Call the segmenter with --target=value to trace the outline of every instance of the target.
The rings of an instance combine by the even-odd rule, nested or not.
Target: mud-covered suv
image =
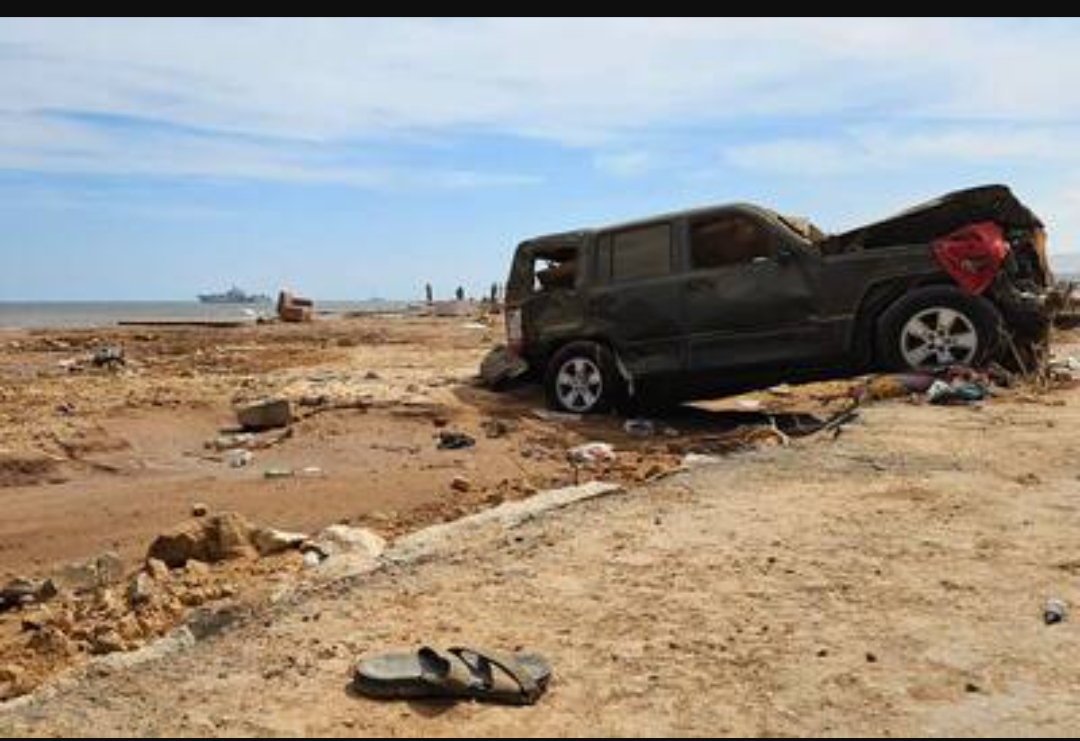
[[[929,369],[952,365],[981,365],[1007,354],[1019,364],[1046,335],[1045,307],[1050,282],[1041,221],[1004,186],[987,186],[954,193],[881,221],[837,235],[826,235],[808,222],[753,205],[729,205],[674,213],[608,227],[551,235],[525,241],[517,248],[507,287],[506,314],[509,347],[543,378],[551,407],[577,413],[602,411],[633,397],[650,396],[672,401],[765,387],[776,383],[834,377],[874,369]]]

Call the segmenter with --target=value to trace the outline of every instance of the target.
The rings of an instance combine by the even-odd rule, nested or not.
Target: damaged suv
[[[516,251],[505,295],[509,348],[544,382],[551,407],[574,413],[599,412],[643,396],[671,402],[766,387],[777,383],[825,379],[878,369],[930,370],[953,365],[981,366],[1000,359],[1021,366],[1034,361],[1048,332],[1047,303],[1051,285],[1043,223],[1004,186],[987,186],[953,193],[885,220],[831,236],[806,221],[753,205],[737,204],[674,213],[608,227],[544,236],[524,242]]]

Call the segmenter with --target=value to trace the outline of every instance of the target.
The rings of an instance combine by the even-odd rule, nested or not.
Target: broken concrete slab
[[[257,528],[251,534],[251,541],[261,557],[270,556],[290,550],[298,549],[309,539],[306,534],[289,532],[267,528]]]
[[[386,548],[386,542],[382,537],[370,530],[342,525],[333,525],[326,528],[301,548],[306,552],[314,551],[320,554],[324,559],[342,555],[354,555],[359,554],[374,559],[380,558]]]

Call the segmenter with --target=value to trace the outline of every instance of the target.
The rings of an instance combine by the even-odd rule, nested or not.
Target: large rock
[[[286,399],[277,398],[264,400],[236,408],[237,421],[244,429],[256,431],[284,427],[292,423],[292,410],[290,402]]]
[[[256,557],[258,553],[252,542],[253,526],[239,514],[227,512],[207,518],[188,521],[169,532],[158,536],[150,546],[148,558],[159,560],[170,568],[182,568],[191,560],[212,563],[241,558]]]

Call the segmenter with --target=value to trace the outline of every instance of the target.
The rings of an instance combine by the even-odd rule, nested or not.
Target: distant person
[[[459,286],[456,291],[456,297],[458,301],[465,301],[465,292],[463,288]]]
[[[431,284],[427,283],[425,287],[426,301],[428,304],[432,304],[434,300],[433,292],[433,288]]]

